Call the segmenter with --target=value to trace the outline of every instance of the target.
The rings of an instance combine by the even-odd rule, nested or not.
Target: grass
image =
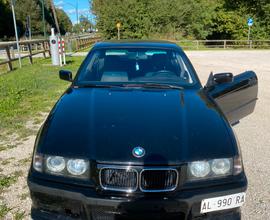
[[[0,219],[4,218],[8,212],[12,210],[13,209],[9,208],[6,204],[0,204]]]
[[[25,200],[29,197],[30,197],[29,193],[27,192],[28,193],[24,193],[18,196],[18,197],[21,201]]]
[[[24,64],[23,68],[15,70],[11,72],[0,74],[0,140],[5,138],[6,135],[17,134],[22,138],[34,132],[25,128],[25,122],[36,117],[38,118],[40,112],[47,112],[51,109],[53,105],[68,86],[68,83],[59,79],[58,72],[61,68],[50,65],[51,61],[48,59],[36,58],[33,65],[28,64]],[[82,61],[83,57],[67,57],[67,64],[64,68],[72,71],[75,73]]]
[[[26,158],[25,158],[18,161],[19,164],[17,165],[21,166],[25,165],[31,162],[32,158],[30,157]]]
[[[0,195],[2,191],[6,188],[7,188],[13,184],[17,182],[18,178],[23,175],[22,171],[17,171],[12,174],[10,175],[0,175]]]
[[[14,158],[16,157],[11,157],[9,158],[8,158],[4,160],[2,160],[0,164],[4,166],[5,165],[9,164],[16,159]]]
[[[77,51],[79,52],[89,52],[91,50],[92,46],[86,48],[79,50]]]
[[[9,157],[8,159],[2,160],[1,165],[5,166],[6,165],[10,164],[11,163],[11,159]]]
[[[4,146],[5,145],[0,145],[0,152],[6,150],[11,149],[16,147],[16,145],[9,145],[11,144]]]
[[[14,219],[16,220],[20,220],[24,219],[25,215],[25,211],[18,211],[20,212],[16,212],[14,216]]]

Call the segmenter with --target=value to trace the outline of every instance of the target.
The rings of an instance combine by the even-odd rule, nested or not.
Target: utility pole
[[[249,26],[248,35],[248,41],[250,41],[250,38],[251,26]]]
[[[55,22],[56,27],[60,40],[60,44],[61,54],[63,54],[62,39],[59,26],[56,12],[53,1],[54,0],[50,0],[51,4],[51,6]],[[62,66],[62,62],[60,65]]]
[[[53,1],[54,0],[50,0],[51,4],[52,11],[54,18],[55,23],[58,34],[60,35],[60,31],[57,17],[55,7]]]
[[[11,5],[13,17],[14,25],[15,34],[17,47],[18,54],[19,60],[19,65],[20,69],[22,67],[21,60],[20,48],[19,43],[18,35],[17,30],[16,19],[14,7],[15,3],[15,0],[11,0]]]
[[[249,26],[248,34],[248,38],[249,48],[253,47],[251,45],[250,37],[251,27],[251,26]]]
[[[78,0],[76,2],[76,12],[77,20],[77,24],[79,24],[79,20],[78,7]]]

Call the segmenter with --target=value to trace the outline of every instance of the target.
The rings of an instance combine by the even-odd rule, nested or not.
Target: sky
[[[76,12],[76,5],[78,1],[78,13],[80,18],[80,15],[88,16],[89,20],[93,22],[93,16],[90,12],[90,9],[89,0],[54,0],[55,7],[59,8],[64,10],[70,18],[73,24],[75,24],[77,23]]]

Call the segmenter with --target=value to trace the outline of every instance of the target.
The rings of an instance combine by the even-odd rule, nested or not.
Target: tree
[[[16,19],[20,21],[23,25],[23,28],[19,30],[19,35],[24,35],[25,31],[26,23],[27,16],[30,16],[31,20],[31,31],[33,35],[38,34],[40,34],[43,26],[42,25],[41,13],[42,13],[41,9],[37,3],[36,1],[30,0],[17,0],[15,6]]]
[[[211,32],[211,25],[213,13],[215,6],[214,1],[208,0],[169,0],[171,1],[163,0],[116,0],[112,1],[108,0],[92,0],[92,7],[97,19],[97,26],[102,32],[106,38],[115,38],[116,36],[117,30],[115,26],[117,22],[122,22],[121,34],[123,38],[147,38],[153,36],[165,36],[170,38],[187,37],[205,39]]]
[[[59,26],[61,34],[63,35],[67,32],[71,32],[72,30],[72,23],[70,19],[66,13],[61,9],[56,9],[56,13],[58,18]]]
[[[28,15],[31,19],[31,29],[32,35],[43,35],[42,7],[41,0],[16,0],[15,9],[16,16],[17,22],[18,33],[20,37],[24,36],[26,27],[26,21]],[[9,38],[14,36],[14,28],[12,14],[10,6],[10,0],[0,0],[0,38],[6,37]],[[72,24],[69,18],[65,12],[61,9],[57,9],[56,12],[58,17],[61,34],[72,31]],[[49,4],[49,0],[45,0],[45,14],[46,30],[49,34],[51,27],[55,27],[54,20],[52,14],[51,8]]]
[[[0,38],[9,37],[14,35],[12,19],[12,16],[9,4],[5,1],[4,0],[0,0],[0,15],[1,13],[0,20]]]
[[[245,31],[246,22],[244,18],[237,13],[233,11],[218,10],[215,15],[214,19],[213,20],[213,24],[212,29],[214,30],[210,36],[208,36],[208,38],[213,39],[239,39],[237,40],[246,39],[247,37],[247,31]]]
[[[73,32],[76,33],[82,33],[82,29],[80,24],[75,24],[73,27]]]
[[[247,19],[251,16],[254,20],[251,33],[252,39],[267,39],[270,35],[270,4],[269,0],[90,0],[92,10],[96,16],[97,25],[95,25],[105,38],[112,39],[117,38],[117,32],[116,23],[121,22],[121,38],[136,38],[140,39],[147,38],[176,39],[247,39],[248,30]],[[41,0],[16,0],[16,4],[15,9],[18,29],[21,37],[25,34],[26,18],[30,14],[31,20],[31,30],[33,35],[43,35],[42,8]],[[0,0],[0,38],[12,38],[14,34],[12,15],[10,8],[10,0]],[[57,8],[57,12],[61,34],[72,31],[72,25],[70,19],[63,10]],[[55,27],[50,0],[45,0],[45,10],[46,30],[49,34],[51,27]],[[81,22],[73,27],[74,32],[81,32],[88,29],[93,26],[85,16],[81,16]]]
[[[252,30],[251,34],[253,39],[267,39],[270,34],[270,4],[269,0],[224,0],[222,6],[217,13],[218,17],[219,17],[216,21],[216,29],[215,33],[219,34],[214,37],[218,37],[218,35],[222,35],[230,33],[227,37],[230,39],[247,39],[248,31],[247,19],[251,16],[254,20],[254,25],[252,26]],[[228,19],[230,20],[227,25],[220,25],[220,20],[224,24]],[[223,17],[226,19],[219,19]],[[218,25],[222,26],[224,27],[218,27]]]
[[[79,19],[80,23],[79,24],[75,24],[73,27],[73,32],[77,33],[81,33],[90,31],[93,27],[93,25],[86,16],[82,15],[81,15]]]
[[[83,15],[81,15],[79,19],[80,20],[80,24],[81,30],[87,31],[91,31],[90,30],[93,26],[89,20],[88,17],[87,17]]]
[[[116,22],[122,23],[121,30],[121,38],[172,38],[176,39],[181,38],[212,39],[246,39],[248,28],[246,22],[248,17],[253,17],[255,21],[252,31],[253,39],[268,38],[270,33],[270,4],[269,0],[169,0],[91,0],[91,6],[93,11],[96,16],[97,23],[97,27],[104,37],[109,39],[116,38],[117,34]]]

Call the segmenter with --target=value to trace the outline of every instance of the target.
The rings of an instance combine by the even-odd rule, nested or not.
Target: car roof
[[[172,42],[166,41],[158,41],[150,40],[152,41],[144,40],[115,40],[111,41],[105,41],[99,42],[94,45],[94,49],[104,48],[108,48],[127,47],[131,47],[152,48],[168,48],[181,50],[181,48],[176,44]]]

